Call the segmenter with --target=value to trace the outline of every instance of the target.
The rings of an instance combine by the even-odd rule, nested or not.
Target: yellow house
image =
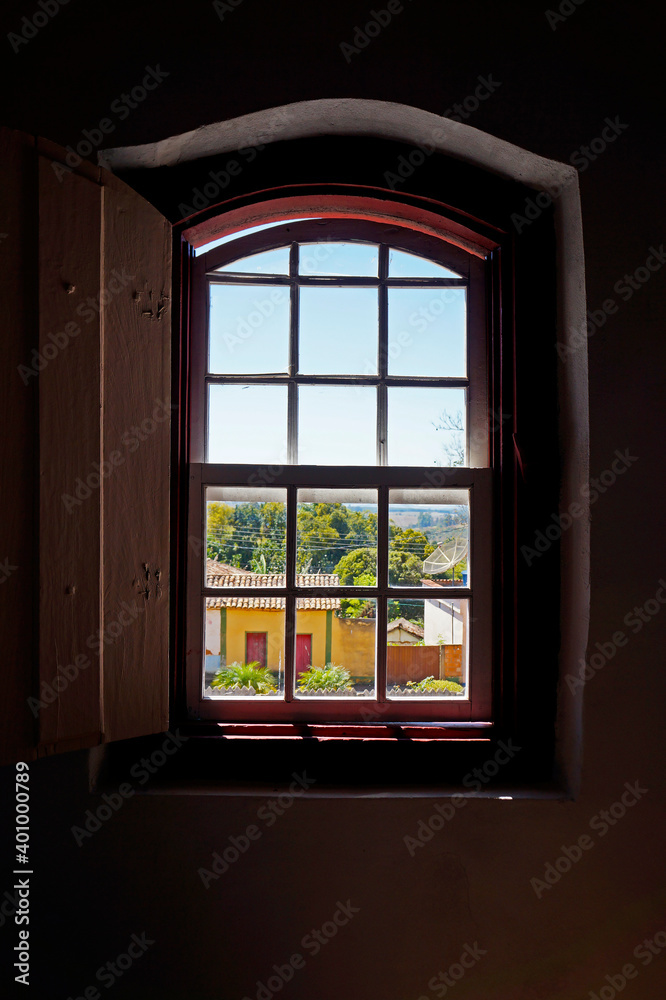
[[[266,588],[284,586],[284,574],[260,574],[242,570],[207,559],[207,586],[221,589],[221,594],[206,599],[206,673],[209,677],[222,665],[238,662],[242,663],[257,662],[275,672],[281,671],[284,665],[285,597],[272,596]],[[323,666],[332,662],[347,669],[355,680],[372,682],[375,670],[375,619],[339,618],[340,599],[324,595],[302,598],[297,601],[296,677],[310,666]],[[298,574],[297,584],[306,587],[332,587],[340,585],[338,576],[331,574]],[[232,587],[258,588],[256,596],[225,596],[222,589]]]

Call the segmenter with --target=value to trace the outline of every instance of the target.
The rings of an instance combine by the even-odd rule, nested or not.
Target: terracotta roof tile
[[[207,558],[207,577],[225,577],[231,575],[241,575],[245,576],[252,575],[251,571],[239,569],[228,564],[221,563],[214,559]]]
[[[267,592],[265,595],[249,596],[218,596],[206,598],[206,605],[208,609],[237,608],[272,610],[285,610],[285,597],[272,596]],[[324,596],[297,598],[297,610],[335,610],[340,608],[340,599]]]
[[[387,632],[397,629],[402,629],[423,639],[424,633],[423,628],[414,624],[403,618],[400,618],[388,623]]]
[[[207,558],[207,586],[218,588],[276,588],[285,586],[285,574],[261,574],[235,568]],[[234,596],[221,594],[206,598],[207,609],[234,608],[253,608],[267,610],[285,610],[285,598],[272,595],[267,592],[256,595]],[[297,610],[332,610],[340,608],[340,598],[323,596],[305,597],[297,599]],[[334,574],[297,574],[297,585],[305,587],[332,587],[339,586],[339,577]]]

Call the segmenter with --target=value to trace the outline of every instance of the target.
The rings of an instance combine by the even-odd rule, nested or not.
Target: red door
[[[312,634],[298,634],[296,637],[296,678],[312,664]]]
[[[267,667],[267,633],[256,633],[246,632],[246,663],[258,662],[261,667]]]

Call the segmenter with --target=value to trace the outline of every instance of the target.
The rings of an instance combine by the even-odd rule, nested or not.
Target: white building
[[[442,643],[447,645],[454,644],[463,645],[466,634],[466,603],[462,599],[443,598],[439,599],[428,598],[424,603],[424,640],[426,646]]]

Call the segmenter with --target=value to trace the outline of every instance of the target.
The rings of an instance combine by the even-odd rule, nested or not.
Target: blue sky
[[[266,374],[287,372],[289,357],[290,295],[286,285],[211,285],[209,371],[218,374]],[[328,287],[301,287],[299,307],[299,371],[304,374],[339,375],[377,375],[378,333],[378,291],[376,287]],[[465,377],[466,373],[466,289],[390,288],[388,293],[389,375]],[[319,386],[299,388],[299,463],[368,465],[376,463],[376,390],[372,387]],[[287,392],[283,386],[224,386],[210,388],[209,462],[281,463],[286,460]],[[446,445],[455,446],[461,434],[435,428],[445,410],[452,416],[465,411],[465,390],[415,387],[389,389],[389,464],[422,466],[450,464]],[[377,246],[361,244],[314,244],[301,247],[302,272],[313,274],[377,275]],[[412,255],[391,251],[391,271],[402,276],[453,273]],[[285,271],[284,250],[255,255],[224,270],[270,269]]]

